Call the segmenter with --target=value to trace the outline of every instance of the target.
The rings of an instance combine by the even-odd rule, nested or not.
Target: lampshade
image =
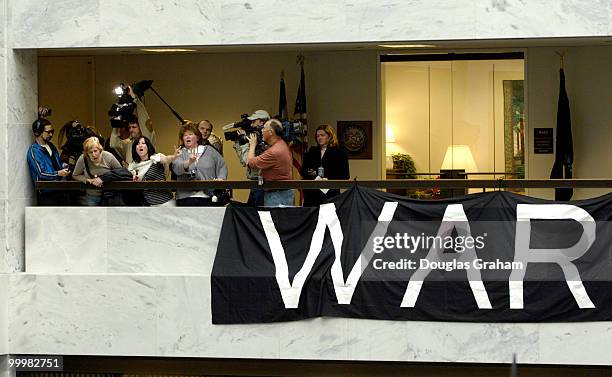
[[[390,125],[386,125],[386,142],[388,143],[392,143],[396,142],[396,141],[392,127]]]
[[[465,145],[450,145],[447,149],[442,165],[441,170],[448,170],[463,169],[467,172],[477,172],[478,170],[473,156],[469,146]]]

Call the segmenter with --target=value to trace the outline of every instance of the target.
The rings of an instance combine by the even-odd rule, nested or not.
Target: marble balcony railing
[[[156,208],[122,207],[65,207],[61,208],[27,207],[26,212],[26,273],[114,273],[192,274],[209,276],[212,268],[225,208]]]
[[[323,318],[283,323],[242,325],[213,325],[211,321],[210,275],[225,208],[76,208],[28,207],[26,211],[26,273],[0,275],[0,298],[6,297],[8,316],[6,352],[14,354],[38,354],[293,359],[379,361],[508,363],[515,352],[520,363],[548,364],[612,365],[612,327],[609,322],[573,323],[479,323],[388,321],[339,318]]]

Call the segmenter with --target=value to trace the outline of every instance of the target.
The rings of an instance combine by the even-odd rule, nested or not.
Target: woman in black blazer
[[[333,129],[328,125],[321,125],[316,130],[316,138],[317,146],[311,147],[304,157],[301,173],[303,179],[312,180],[319,176],[323,179],[329,179],[333,180],[342,179],[350,179],[348,159],[344,151],[339,148],[337,138]],[[340,194],[340,189],[330,189],[325,195],[320,189],[312,189],[310,190],[304,190],[304,206],[317,206],[330,199]]]

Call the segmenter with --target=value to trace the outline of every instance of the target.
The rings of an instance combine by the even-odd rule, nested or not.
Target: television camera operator
[[[258,143],[258,135],[254,133],[249,134],[248,167],[260,169],[262,177],[267,181],[292,180],[292,154],[287,144],[283,138],[285,134],[283,124],[278,119],[269,119],[264,125],[261,131],[263,139],[269,147],[262,153],[256,156],[256,147]],[[269,207],[294,206],[294,195],[292,189],[271,189],[264,192],[264,206]]]
[[[132,150],[132,142],[143,136],[148,138],[155,147],[157,139],[157,137],[148,113],[145,106],[139,97],[143,95],[144,90],[133,90],[132,86],[125,87],[123,84],[114,91],[119,97],[118,103],[113,105],[109,111],[111,118],[112,131],[110,137],[109,145],[118,153],[125,164],[133,163]],[[121,128],[127,127],[130,136],[126,138],[121,137]],[[141,84],[141,82],[134,85]]]
[[[83,149],[83,144],[85,140],[93,136],[97,137],[101,144],[104,145],[104,139],[95,128],[83,126],[78,120],[72,120],[65,123],[59,131],[58,141],[61,146],[60,158],[63,163],[67,163],[71,172],[73,172],[78,158],[82,155]]]
[[[258,110],[249,116],[245,114],[241,117],[241,121],[229,124],[223,127],[225,139],[234,142],[233,147],[241,164],[245,169],[247,179],[260,181],[261,173],[259,168],[249,166],[248,162],[249,150],[249,140],[246,135],[253,133],[258,136],[254,152],[256,156],[260,155],[266,148],[263,140],[261,131],[265,122],[269,120],[270,116],[268,112],[264,110]],[[258,187],[250,190],[247,204],[253,206],[264,206],[264,191]],[[227,131],[231,129],[236,129],[233,131]]]

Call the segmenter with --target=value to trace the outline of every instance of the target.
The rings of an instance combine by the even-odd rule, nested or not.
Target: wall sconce
[[[385,141],[386,143],[385,147],[386,151],[386,168],[390,170],[393,166],[391,155],[397,152],[395,149],[397,149],[394,144],[396,141],[393,130],[391,125],[387,124],[385,127],[386,133]]]
[[[395,143],[396,141],[393,130],[391,126],[387,124],[386,127],[386,143]]]

